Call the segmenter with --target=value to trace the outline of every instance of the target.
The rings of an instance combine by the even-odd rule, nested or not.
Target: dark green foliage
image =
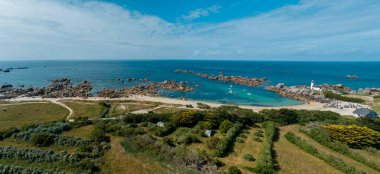
[[[226,133],[233,125],[233,123],[228,120],[225,120],[221,122],[219,127],[219,131],[222,133]]]
[[[50,170],[38,168],[25,168],[20,166],[6,165],[0,164],[0,173],[3,174],[12,174],[10,173],[19,174],[64,174],[64,172],[62,171],[54,170]]]
[[[366,117],[361,117],[356,119],[356,124],[361,126],[365,126],[376,131],[380,132],[380,119],[376,118]]]
[[[298,122],[298,115],[296,111],[294,110],[286,109],[274,110],[276,109],[273,109],[269,110],[262,110],[260,113],[264,115],[265,120],[270,121],[272,121],[278,123],[282,125],[286,125],[296,123]]]
[[[232,145],[233,145],[234,141],[242,129],[243,127],[243,125],[239,123],[235,123],[233,127],[229,129],[223,139],[220,140],[216,146],[213,152],[214,152],[214,155],[218,157],[222,157],[224,155],[230,150]]]
[[[263,120],[263,115],[252,111],[253,110],[247,109],[243,109],[236,106],[221,106],[219,107],[214,109],[213,111],[214,117],[213,121],[217,122],[218,123],[222,122],[224,120],[228,120],[232,122],[239,122],[245,125],[251,125],[254,123],[262,122]]]
[[[285,136],[286,139],[297,146],[304,151],[324,161],[333,167],[345,173],[352,174],[362,174],[365,172],[360,171],[346,163],[341,159],[328,154],[327,154],[320,152],[314,147],[291,132],[288,132]]]
[[[228,169],[228,174],[241,174],[242,173],[239,168],[238,168],[235,166],[230,166]]]
[[[246,160],[249,161],[253,161],[256,159],[250,154],[246,154],[242,157]]]
[[[297,110],[298,120],[298,121],[300,124],[304,124],[308,122],[316,121],[333,120],[337,120],[342,117],[337,113],[330,111],[324,111],[306,110]]]
[[[364,103],[365,101],[365,100],[358,98],[349,97],[343,96],[339,94],[336,94],[330,91],[324,91],[323,93],[326,98],[338,100],[350,102],[359,103]]]
[[[203,103],[197,103],[197,107],[201,109],[211,109],[211,106],[208,105]]]
[[[189,110],[191,111],[187,111],[172,115],[171,120],[171,122],[175,124],[177,126],[191,127],[195,125],[198,121],[203,120],[203,116],[202,112],[198,112],[193,110]]]
[[[0,147],[0,159],[12,159],[25,160],[33,162],[44,162],[48,163],[55,162],[69,162],[70,158],[70,154],[66,152],[58,152],[48,151],[36,149],[21,148],[11,147]]]
[[[98,103],[102,108],[102,112],[100,116],[102,118],[106,117],[109,112],[110,106],[111,108],[111,103],[105,102],[106,101],[101,101]]]
[[[352,159],[353,159],[370,167],[378,171],[380,171],[380,166],[368,160],[363,156],[358,153],[355,152],[349,148],[349,146],[338,141],[334,140],[329,136],[328,132],[321,128],[316,127],[318,128],[309,129],[301,128],[301,132],[305,133],[307,135],[317,142],[337,152],[347,156]]]
[[[220,140],[218,137],[209,137],[211,138],[207,139],[206,144],[209,149],[215,149]]]
[[[110,137],[107,136],[106,133],[107,128],[105,123],[101,121],[97,123],[94,127],[94,128],[91,133],[90,138],[93,141],[97,143],[106,142],[110,142]]]
[[[265,138],[264,144],[262,146],[259,155],[257,159],[257,163],[255,169],[256,173],[264,174],[268,174],[275,173],[274,162],[272,154],[273,140],[274,137],[276,132],[276,128],[274,123],[272,122],[266,122],[262,124],[265,130],[264,138]]]
[[[0,132],[0,141],[1,141],[12,136],[12,135],[21,131],[19,128],[10,128],[10,129],[3,131]]]
[[[54,136],[49,133],[39,132],[41,133],[33,133],[31,137],[31,141],[33,144],[34,145],[38,147],[44,147],[49,146],[54,143]]]

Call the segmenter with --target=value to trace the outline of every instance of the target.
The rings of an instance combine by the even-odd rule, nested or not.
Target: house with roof
[[[354,116],[359,117],[365,117],[378,118],[378,114],[374,111],[370,109],[366,108],[360,108],[353,111]]]

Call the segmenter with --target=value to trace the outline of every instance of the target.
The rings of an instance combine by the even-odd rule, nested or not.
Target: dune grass
[[[32,124],[48,122],[63,119],[66,117],[69,112],[68,110],[56,104],[50,103],[16,103],[12,105],[8,103],[7,105],[0,105],[0,131],[8,129],[14,127],[20,127]]]
[[[99,105],[98,102],[91,102],[73,101],[65,101],[64,103],[69,107],[74,110],[73,117],[73,118],[80,117],[86,117],[90,118],[95,117],[100,117],[103,111],[103,106]]]

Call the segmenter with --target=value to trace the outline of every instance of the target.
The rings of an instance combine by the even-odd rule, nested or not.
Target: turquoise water
[[[188,93],[171,92],[163,95],[170,97],[177,98],[183,97],[196,100],[209,101],[230,104],[272,106],[294,105],[303,103],[302,102],[286,98],[265,90],[261,87],[253,88],[211,80],[189,74],[174,73],[175,69],[183,69],[210,74],[217,74],[221,71],[224,71],[225,75],[237,75],[255,77],[265,77],[270,80],[264,85],[272,85],[282,82],[288,85],[296,85],[303,84],[308,85],[312,79],[317,83],[343,84],[355,89],[366,87],[380,87],[380,62],[283,62],[261,61],[215,61],[185,60],[146,60],[144,61],[4,61],[0,62],[0,68],[13,67],[21,67],[26,66],[31,68],[23,70],[14,70],[9,73],[0,73],[0,84],[9,83],[15,85],[29,85],[38,87],[45,86],[52,80],[62,78],[68,78],[77,83],[84,80],[91,81],[94,87],[94,92],[104,88],[121,88],[138,84],[139,83],[121,83],[118,78],[124,79],[133,78],[148,78],[152,81],[174,80],[183,81],[189,81],[192,85],[199,84],[199,87],[194,87],[196,91]],[[350,79],[343,77],[349,74],[358,75],[360,79]],[[228,95],[228,90],[232,90],[233,94]]]

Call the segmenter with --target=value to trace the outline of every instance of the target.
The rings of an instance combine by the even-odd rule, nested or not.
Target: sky
[[[218,0],[82,0],[0,0],[0,60],[74,60],[149,59],[188,59],[235,60],[297,60],[344,61],[348,60],[359,61],[380,61],[380,0]]]

